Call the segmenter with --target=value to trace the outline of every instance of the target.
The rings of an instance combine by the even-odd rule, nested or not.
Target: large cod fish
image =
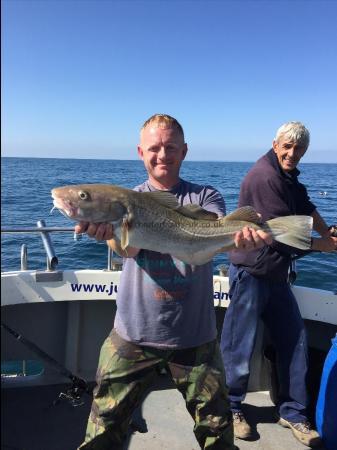
[[[146,192],[142,193],[112,185],[98,184],[85,184],[60,187],[52,189],[52,196],[54,200],[54,206],[70,219],[96,223],[109,222],[113,224],[115,236],[120,242],[122,249],[130,246],[169,254],[186,263],[193,265],[201,265],[211,260],[216,253],[224,252],[235,248],[234,241],[235,233],[241,230],[245,225],[257,230],[261,229],[271,234],[275,240],[302,250],[309,250],[311,241],[312,217],[308,216],[287,216],[273,219],[262,224],[256,211],[250,206],[240,208],[224,217],[220,218],[197,205],[192,204],[183,206],[179,205],[174,195],[164,191]]]

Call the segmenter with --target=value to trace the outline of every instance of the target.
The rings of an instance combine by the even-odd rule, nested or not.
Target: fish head
[[[53,188],[51,192],[53,200],[54,207],[60,210],[66,216],[71,219],[78,221],[82,221],[95,223],[110,222],[117,222],[121,221],[127,212],[125,189],[113,185],[93,184],[85,184],[81,185],[73,185]]]

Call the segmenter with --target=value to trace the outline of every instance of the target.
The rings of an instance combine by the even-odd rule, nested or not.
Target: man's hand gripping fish
[[[256,230],[261,229],[272,235],[275,240],[302,250],[310,250],[311,241],[312,217],[308,216],[288,216],[276,218],[261,224],[260,217],[252,207],[242,207],[224,217],[220,218],[197,205],[191,205],[180,206],[173,194],[164,191],[146,192],[142,193],[112,185],[100,184],[85,184],[60,187],[52,189],[52,196],[54,200],[54,206],[72,220],[96,223],[113,223],[115,236],[120,242],[123,250],[130,246],[169,254],[188,264],[199,265],[206,263],[212,259],[216,253],[226,252],[235,248],[234,239],[235,233],[248,226]]]

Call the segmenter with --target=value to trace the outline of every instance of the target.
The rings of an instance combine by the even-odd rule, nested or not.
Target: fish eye
[[[80,199],[83,200],[88,200],[90,198],[89,194],[85,191],[79,191],[79,193],[78,194]]]

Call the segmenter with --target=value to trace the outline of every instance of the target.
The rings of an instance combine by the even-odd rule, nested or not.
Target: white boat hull
[[[54,272],[43,272],[29,270],[25,271],[6,272],[1,275],[1,306],[41,302],[76,301],[116,300],[121,272],[117,271],[95,270],[85,270]],[[329,291],[297,286],[293,286],[292,288],[300,309],[301,314],[304,319],[337,325],[337,295]],[[227,308],[229,301],[228,293],[229,287],[227,277],[214,275],[213,279],[214,289],[214,305]]]

